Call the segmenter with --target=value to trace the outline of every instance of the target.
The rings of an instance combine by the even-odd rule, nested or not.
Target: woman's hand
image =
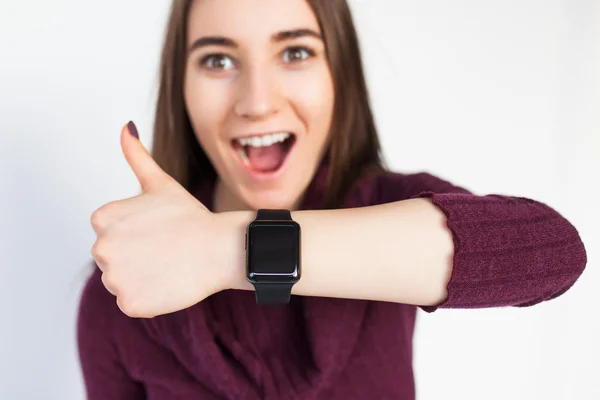
[[[226,288],[227,273],[219,259],[217,225],[216,214],[211,212],[176,181],[159,167],[139,140],[130,135],[129,127],[125,126],[121,133],[121,145],[126,159],[141,185],[142,193],[135,197],[106,204],[96,210],[91,217],[91,224],[98,237],[92,248],[92,255],[102,272],[102,280],[108,291],[115,295],[119,308],[130,317],[151,317],[180,310],[191,306],[211,295]]]

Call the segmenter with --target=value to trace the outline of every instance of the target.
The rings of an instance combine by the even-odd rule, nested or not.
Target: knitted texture
[[[149,319],[129,318],[117,308],[114,297],[107,292],[101,282],[99,270],[95,270],[85,286],[81,299],[78,322],[78,347],[88,399],[162,399],[250,399],[320,400],[379,399],[414,400],[415,392],[412,359],[413,334],[418,306],[385,302],[292,295],[289,305],[266,307],[255,304],[254,292],[242,290],[224,290],[187,309]],[[453,267],[446,300],[436,306],[421,307],[426,313],[446,308],[525,307],[558,297],[571,287],[584,270],[587,261],[585,248],[575,228],[557,212],[543,203],[525,198],[494,194],[479,196],[427,173],[391,174],[363,178],[344,201],[344,208],[350,208],[379,204],[419,197],[430,198],[444,213],[454,241]],[[326,165],[321,165],[307,192],[301,209],[318,209],[325,185]],[[212,210],[212,183],[208,182],[195,192],[198,199]]]

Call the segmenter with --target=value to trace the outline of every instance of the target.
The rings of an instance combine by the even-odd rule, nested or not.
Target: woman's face
[[[190,50],[186,66],[184,93],[187,110],[197,138],[218,173],[227,201],[250,209],[267,208],[296,208],[304,191],[310,182],[326,147],[333,110],[334,96],[333,83],[325,53],[325,47],[316,18],[306,0],[195,0],[190,11],[188,31],[188,46]]]

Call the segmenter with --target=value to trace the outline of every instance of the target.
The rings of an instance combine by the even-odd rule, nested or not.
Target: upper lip
[[[231,139],[234,140],[245,138],[249,138],[257,136],[261,136],[270,134],[279,133],[290,133],[291,135],[295,135],[294,131],[282,129],[284,130],[275,130],[259,132],[254,132],[246,134],[238,135],[237,135]]]

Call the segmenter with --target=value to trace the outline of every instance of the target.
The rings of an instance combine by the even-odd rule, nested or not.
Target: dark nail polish
[[[131,135],[137,139],[139,139],[139,135],[136,126],[133,121],[129,121],[131,122],[128,122],[128,129]]]

